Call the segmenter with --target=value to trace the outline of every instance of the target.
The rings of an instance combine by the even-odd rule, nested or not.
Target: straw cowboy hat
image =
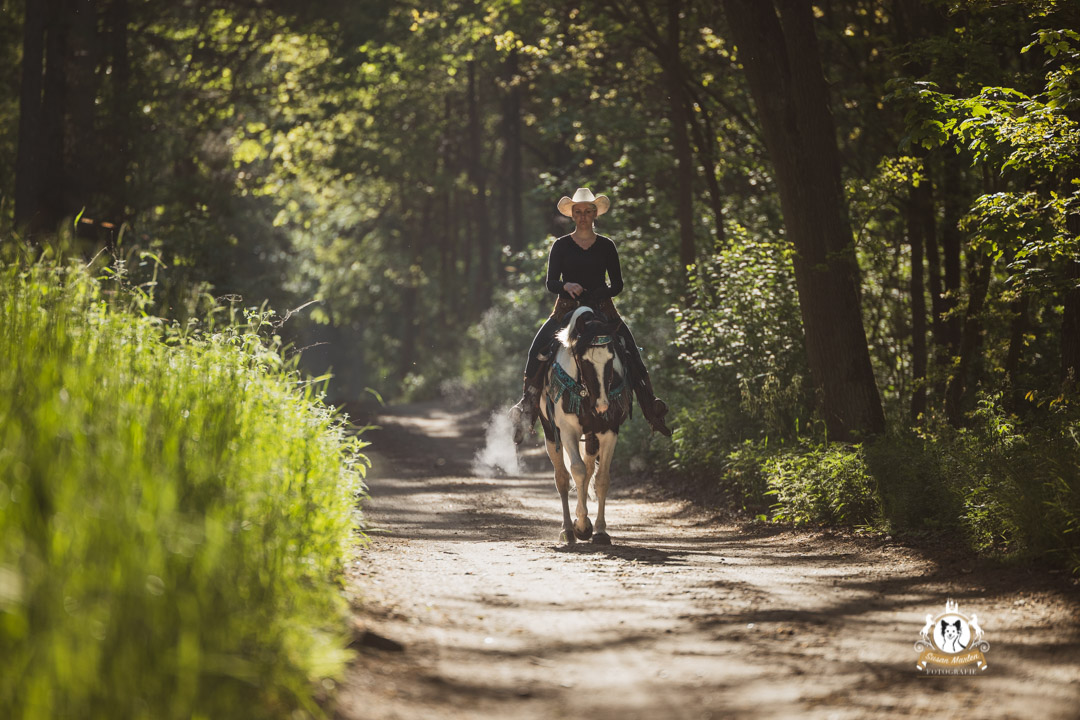
[[[572,217],[572,208],[575,203],[590,203],[594,204],[597,210],[597,216],[602,215],[607,212],[610,207],[610,201],[608,197],[604,195],[594,196],[592,192],[587,188],[578,188],[572,198],[565,196],[560,199],[557,204],[558,209],[561,214],[568,217]]]

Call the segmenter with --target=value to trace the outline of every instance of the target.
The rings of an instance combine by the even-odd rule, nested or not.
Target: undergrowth
[[[47,259],[10,261],[0,269],[0,703],[6,718],[265,718],[321,716],[316,694],[340,672],[347,657],[342,633],[345,605],[337,579],[356,533],[364,460],[361,442],[323,402],[317,389],[301,378],[268,336],[269,315],[251,311],[240,323],[194,323],[179,327],[143,313],[146,297],[111,280],[99,280],[87,266]]]
[[[1080,421],[1076,408],[1064,401],[1052,410],[1034,408],[1024,420],[1002,410],[998,397],[984,397],[962,430],[945,425],[893,432],[855,446],[806,437],[780,442],[748,440],[732,448],[713,472],[736,505],[753,513],[753,507],[769,507],[757,517],[797,525],[840,526],[905,535],[943,534],[976,552],[1003,557],[1043,559],[1080,573]]]

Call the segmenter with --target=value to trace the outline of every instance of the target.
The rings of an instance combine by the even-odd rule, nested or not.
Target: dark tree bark
[[[470,200],[473,240],[477,250],[476,271],[471,288],[474,292],[470,304],[473,316],[477,316],[490,306],[493,287],[492,235],[487,196],[487,175],[483,163],[481,122],[475,60],[467,63],[468,75],[468,147],[467,172],[472,192]]]
[[[912,338],[913,390],[910,409],[912,421],[917,423],[927,408],[927,390],[926,385],[928,364],[925,286],[924,252],[928,227],[927,218],[929,214],[929,232],[934,231],[929,183],[924,181],[918,187],[913,188],[907,210],[908,235],[911,254],[911,272],[909,286],[911,301]]]
[[[716,162],[713,150],[716,143],[716,136],[708,110],[700,105],[701,123],[691,123],[691,127],[698,150],[702,158],[703,170],[703,177],[709,192],[710,201],[715,220],[716,229],[714,241],[714,249],[722,249],[726,244],[726,238],[724,224],[723,196],[716,173]],[[687,115],[694,118],[694,114],[688,108]]]
[[[940,348],[947,366],[951,368],[945,394],[945,413],[950,423],[958,427],[962,421],[961,403],[964,385],[964,379],[957,377],[956,371],[963,335],[963,320],[958,310],[961,291],[961,234],[959,223],[966,203],[962,187],[962,175],[958,157],[947,153],[944,160],[943,195],[943,222],[941,234],[941,245],[944,275],[944,282],[941,307],[944,347]]]
[[[112,0],[107,16],[108,38],[108,53],[112,64],[111,83],[111,104],[109,121],[109,140],[110,156],[108,164],[110,199],[106,212],[115,223],[126,219],[129,201],[128,174],[130,159],[130,139],[132,131],[132,115],[131,66],[128,27],[130,20],[130,9],[128,0]]]
[[[506,75],[509,86],[504,114],[505,128],[507,186],[505,191],[510,210],[509,246],[515,253],[525,248],[523,203],[522,126],[522,102],[517,53],[512,49],[506,60]]]
[[[934,186],[931,181],[930,166],[926,165],[925,169],[927,173],[926,190],[926,205],[922,207],[922,223],[924,227],[925,252],[927,263],[927,282],[930,298],[930,325],[933,351],[932,357],[936,370],[934,374],[931,400],[939,408],[945,394],[945,380],[950,360],[944,315],[945,311],[945,300],[942,285],[941,262],[933,195]]]
[[[796,250],[794,265],[806,340],[808,362],[831,440],[854,440],[884,430],[884,415],[873,372],[861,317],[860,283],[851,227],[843,194],[836,134],[818,50],[810,4],[800,0],[724,0],[728,21],[743,65],[776,176],[787,233]]]
[[[1030,296],[1023,291],[1019,298],[1010,304],[1013,316],[1010,326],[1010,333],[1009,344],[1004,368],[1011,390],[1015,396],[1018,386],[1019,373],[1025,342],[1025,336],[1029,328]]]
[[[23,56],[21,72],[20,107],[16,164],[14,217],[16,226],[27,228],[31,234],[42,228],[42,220],[38,206],[41,184],[41,163],[44,154],[42,128],[42,97],[43,85],[46,3],[41,0],[26,0],[23,33]]]
[[[66,148],[64,123],[68,100],[67,95],[68,80],[66,75],[68,46],[66,13],[68,9],[64,0],[48,0],[46,22],[45,65],[41,120],[42,152],[41,160],[42,176],[37,203],[43,229],[54,232],[65,213],[65,200],[69,191],[69,179],[65,171],[65,152]]]
[[[946,409],[949,420],[958,426],[962,422],[964,410],[971,404],[972,392],[980,379],[981,351],[983,340],[983,314],[989,287],[993,262],[991,257],[986,255],[970,256],[968,270],[968,302],[964,313],[959,350],[954,371],[949,380],[946,397]]]
[[[682,87],[682,66],[680,57],[681,37],[679,17],[681,10],[681,0],[667,0],[667,42],[661,50],[661,59],[669,117],[672,128],[672,139],[676,164],[676,207],[680,233],[679,260],[684,268],[696,261],[693,213],[693,179],[695,172],[689,133],[689,119]]]
[[[1063,297],[1063,307],[1061,337],[1061,368],[1062,382],[1075,389],[1080,383],[1080,285],[1080,262],[1070,261],[1065,275],[1071,284]],[[1075,237],[1080,237],[1080,214],[1071,214],[1066,216],[1066,228]]]
[[[100,76],[97,70],[102,56],[102,39],[98,29],[98,0],[62,0],[64,9],[64,32],[69,44],[65,62],[66,103],[64,125],[65,145],[64,172],[68,179],[66,197],[62,199],[64,216],[79,212],[80,207],[86,207],[90,219],[111,221],[120,219],[103,215],[105,209],[100,202],[112,188],[102,188],[101,179],[106,153],[102,152],[96,119],[96,103],[99,96]]]

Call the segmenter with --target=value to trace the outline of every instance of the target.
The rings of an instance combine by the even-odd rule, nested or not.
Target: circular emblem
[[[971,642],[972,634],[967,618],[958,614],[947,613],[937,617],[934,622],[932,637],[935,647],[942,652],[952,654],[960,653],[967,649]]]
[[[975,614],[968,616],[960,612],[956,601],[948,600],[944,612],[937,615],[931,614],[925,615],[925,624],[913,648],[920,653],[916,667],[928,674],[975,674],[986,670],[987,666],[985,654],[991,645],[984,638],[984,633]]]
[[[583,387],[579,392],[579,394],[582,398],[587,397],[588,393],[587,389]]]

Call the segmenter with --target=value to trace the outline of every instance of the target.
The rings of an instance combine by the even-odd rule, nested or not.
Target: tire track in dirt
[[[431,403],[387,410],[370,438],[376,451],[365,515],[374,532],[348,576],[358,627],[372,634],[339,690],[336,715],[344,720],[435,718],[849,718],[880,717],[1075,718],[1080,697],[1080,619],[1077,587],[1060,574],[975,563],[958,555],[936,561],[886,540],[718,523],[683,501],[661,498],[654,489],[615,478],[607,515],[614,545],[564,547],[557,541],[562,515],[546,455],[533,451],[527,474],[510,478],[471,477],[471,460],[483,441],[483,417]],[[916,672],[914,645],[927,613],[939,614],[950,597],[966,612],[976,612],[990,644],[984,676],[925,677]],[[403,651],[377,649],[381,637],[402,644]]]

